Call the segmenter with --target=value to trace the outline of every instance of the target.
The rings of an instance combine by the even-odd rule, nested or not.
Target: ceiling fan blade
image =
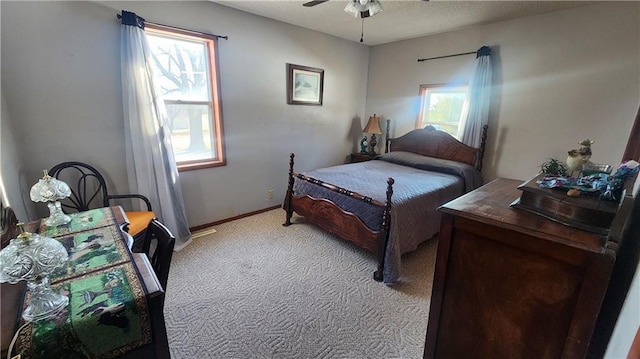
[[[303,3],[303,6],[308,7],[312,7],[325,2],[329,0],[313,0],[305,3]]]

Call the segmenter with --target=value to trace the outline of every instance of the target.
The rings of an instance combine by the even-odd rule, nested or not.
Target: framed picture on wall
[[[324,71],[323,69],[291,64],[287,63],[287,104],[302,105],[322,105],[323,97],[323,89]]]

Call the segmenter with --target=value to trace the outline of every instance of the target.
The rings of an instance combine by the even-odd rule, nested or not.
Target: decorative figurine
[[[588,139],[578,142],[581,147],[578,149],[573,149],[568,151],[567,164],[569,171],[571,177],[576,170],[579,174],[583,169],[583,165],[587,163],[591,157],[592,154],[590,145],[595,141]]]
[[[360,146],[361,150],[360,153],[367,153],[367,149],[368,145],[367,136],[363,136],[363,137],[360,142]]]
[[[567,163],[568,171],[570,176],[573,176],[574,172],[581,172],[583,165],[586,161],[583,155],[581,155],[577,149],[573,149],[568,152],[568,156],[566,161]]]
[[[585,162],[590,160],[592,154],[591,150],[591,146],[594,142],[593,140],[587,139],[586,140],[580,141],[579,144],[581,146],[578,150],[581,155],[585,158]]]

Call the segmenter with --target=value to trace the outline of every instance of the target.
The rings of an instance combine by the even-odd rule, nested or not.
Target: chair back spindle
[[[87,164],[76,162],[63,162],[51,168],[49,175],[63,181],[68,184],[71,190],[71,196],[66,200],[60,201],[63,208],[74,210],[78,212],[85,211],[95,208],[109,206],[107,187],[106,182],[104,178],[97,169]]]
[[[175,238],[172,234],[161,222],[156,219],[152,219],[148,225],[145,238],[142,247],[142,252],[146,253],[162,287],[166,290],[166,288],[173,250],[175,245]]]

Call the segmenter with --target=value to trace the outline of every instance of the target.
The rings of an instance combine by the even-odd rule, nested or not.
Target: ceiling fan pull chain
[[[360,41],[362,44],[363,40],[363,32],[364,18],[362,18],[361,29],[361,36]]]

